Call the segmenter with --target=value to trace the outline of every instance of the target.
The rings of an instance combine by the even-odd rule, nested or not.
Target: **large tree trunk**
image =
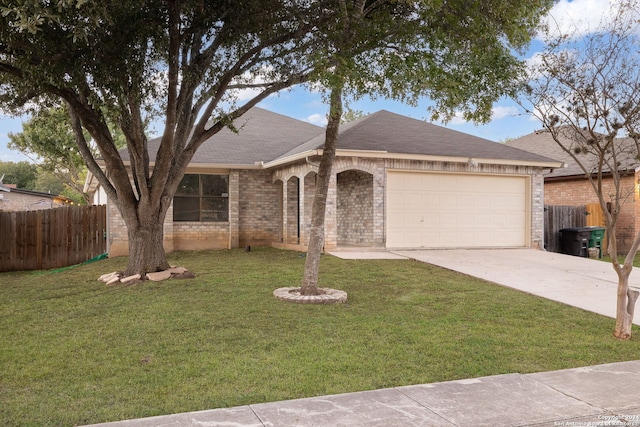
[[[302,295],[319,295],[318,282],[320,259],[324,243],[324,226],[328,188],[331,176],[333,163],[335,158],[340,121],[342,114],[342,86],[331,91],[329,119],[325,135],[325,142],[317,176],[316,187],[312,209],[310,240],[306,258],[303,281],[300,291]]]
[[[148,273],[166,270],[171,267],[166,258],[163,242],[164,238],[164,221],[167,209],[163,203],[137,202],[130,206],[120,206],[120,210],[127,226],[129,253],[128,265],[124,273],[127,276],[138,274],[143,278]]]
[[[129,259],[125,275],[140,274],[142,278],[148,273],[166,270],[170,267],[168,263],[163,245],[163,240],[164,236],[162,223],[159,224],[154,223],[137,226],[139,227],[129,227],[128,231],[129,245]]]

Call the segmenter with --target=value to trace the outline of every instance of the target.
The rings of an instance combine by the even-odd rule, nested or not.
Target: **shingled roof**
[[[562,149],[547,130],[541,130],[507,142],[509,146],[559,160],[565,164],[565,167],[556,169],[544,176],[546,178],[583,177],[584,173],[577,163],[567,152]],[[577,155],[583,165],[588,166],[588,169],[595,171],[595,166],[597,165],[598,157],[589,153],[581,153]],[[622,169],[632,170],[640,166],[640,162],[633,156],[630,158],[619,158],[622,163]],[[616,143],[624,145],[634,143],[629,139],[618,139]],[[571,150],[572,148],[571,142],[568,139],[565,146]]]
[[[324,128],[260,108],[254,107],[234,122],[237,133],[225,128],[203,143],[192,160],[190,164],[225,165],[253,165],[257,163],[272,161],[293,148],[324,132]],[[149,153],[157,153],[160,142],[160,137],[149,141]],[[128,154],[126,149],[121,151],[124,160],[128,160]]]
[[[337,150],[360,151],[374,153],[382,157],[389,157],[394,155],[463,158],[487,159],[511,163],[524,163],[552,167],[548,164],[557,163],[554,159],[422,121],[382,110],[341,126]],[[318,153],[323,148],[325,136],[323,128],[295,119],[255,107],[234,122],[238,132],[234,132],[226,128],[203,143],[190,164],[225,167],[244,167],[260,165],[268,166],[294,160]],[[149,153],[157,153],[160,137],[149,141]],[[127,150],[121,150],[123,160],[128,161]]]
[[[390,112],[382,110],[341,126],[337,149],[348,150],[377,151],[393,154],[402,154],[428,156],[507,160],[509,161],[543,163],[554,162],[554,159],[460,132]],[[324,142],[324,133],[292,150],[281,157],[288,157],[311,150],[322,149]]]

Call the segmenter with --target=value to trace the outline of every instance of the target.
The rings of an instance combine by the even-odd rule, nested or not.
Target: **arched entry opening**
[[[337,216],[337,242],[339,246],[374,246],[374,207],[373,184],[373,175],[363,171],[350,169],[336,174],[337,202],[336,210]]]

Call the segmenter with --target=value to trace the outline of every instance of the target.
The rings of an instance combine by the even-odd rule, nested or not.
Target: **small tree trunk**
[[[324,242],[324,226],[327,196],[332,171],[332,167],[335,157],[340,121],[342,114],[342,85],[337,88],[332,89],[330,101],[330,110],[328,123],[325,135],[325,142],[317,176],[316,188],[313,202],[309,245],[306,258],[303,281],[300,291],[302,295],[319,295],[318,282],[320,259]]]
[[[638,233],[635,238],[629,251],[625,257],[624,265],[619,264],[617,253],[617,239],[614,237],[610,237],[608,248],[611,259],[612,265],[618,276],[618,283],[616,303],[616,321],[613,334],[615,338],[622,340],[629,340],[632,335],[632,329],[635,306],[637,300],[640,292],[630,289],[628,283],[630,275],[633,270],[633,261],[640,245],[640,233]],[[615,236],[616,228],[609,220],[607,230],[609,236]]]
[[[629,288],[628,281],[630,271],[623,270],[619,272],[619,281],[617,293],[616,323],[613,336],[621,340],[627,340],[631,338],[632,334],[632,328],[635,305],[640,293]]]

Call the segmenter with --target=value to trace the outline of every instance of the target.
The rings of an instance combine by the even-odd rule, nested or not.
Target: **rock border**
[[[321,295],[300,295],[300,287],[283,287],[275,290],[273,294],[277,299],[282,301],[300,304],[323,304],[346,303],[348,297],[346,292],[344,291],[328,288],[319,288]]]
[[[153,273],[149,273],[143,278],[138,274],[130,276],[124,277],[121,272],[114,272],[105,274],[99,277],[98,280],[103,282],[110,287],[119,284],[133,284],[143,280],[158,281],[166,280],[173,277],[188,278],[196,277],[184,267],[172,267],[167,270]]]

